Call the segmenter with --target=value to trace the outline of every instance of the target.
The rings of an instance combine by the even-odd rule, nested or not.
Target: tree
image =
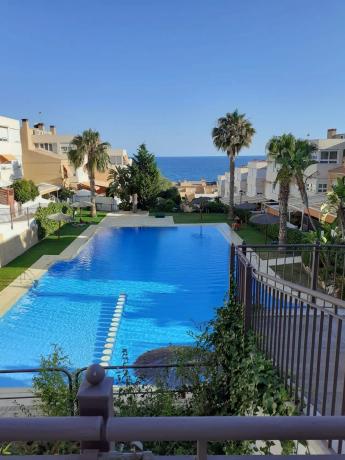
[[[134,203],[133,197],[137,194],[138,207],[144,210],[149,209],[155,205],[157,197],[161,189],[163,182],[153,154],[149,153],[145,144],[141,144],[132,160],[132,164],[126,168],[116,168],[110,171],[109,179],[111,182],[108,191],[108,195],[117,196],[123,201],[125,206],[129,205],[130,199]]]
[[[275,160],[275,164],[279,167],[274,184],[274,188],[279,182],[279,194],[278,198],[279,204],[279,215],[280,219],[279,226],[279,244],[286,244],[287,240],[287,229],[288,209],[288,205],[290,190],[290,184],[294,176],[294,169],[292,164],[292,160],[294,156],[296,140],[292,134],[285,134],[271,138],[267,146],[268,156]]]
[[[14,191],[14,198],[17,202],[22,204],[35,199],[39,194],[38,188],[32,180],[20,179],[15,180],[11,186]]]
[[[311,225],[315,232],[315,225],[310,216],[308,195],[306,189],[306,179],[305,172],[308,167],[317,162],[312,159],[312,154],[316,149],[315,145],[305,140],[297,139],[291,133],[272,137],[267,146],[268,156],[275,160],[278,170],[274,186],[279,182],[279,214],[280,218],[279,229],[279,244],[286,244],[287,240],[287,230],[288,204],[290,192],[290,183],[295,180],[300,193],[303,204],[307,211]]]
[[[96,217],[96,207],[95,198],[96,194],[95,187],[95,172],[105,172],[108,166],[109,162],[108,147],[109,149],[110,144],[106,142],[101,142],[99,133],[90,129],[84,131],[81,135],[77,135],[72,141],[72,147],[67,153],[69,160],[75,168],[84,167],[88,175],[90,185],[92,208],[92,217]]]
[[[136,193],[134,184],[132,180],[131,173],[131,169],[128,167],[124,167],[116,166],[115,168],[110,170],[109,173],[108,179],[110,183],[107,193],[108,196],[117,197],[121,200],[122,208],[129,210],[131,206],[131,199],[133,194]]]
[[[132,165],[130,166],[134,187],[136,191],[138,199],[138,208],[145,210],[155,205],[156,199],[160,191],[161,181],[161,176],[153,154],[149,153],[145,144],[141,144],[138,149],[136,154],[133,158]]]
[[[345,177],[340,177],[342,178],[337,178],[336,183],[332,185],[332,190],[327,193],[327,201],[322,205],[321,210],[322,213],[325,214],[332,212],[336,215],[336,220],[338,225],[339,225],[343,241],[345,238]]]
[[[309,206],[309,201],[307,192],[306,187],[306,182],[307,178],[305,174],[306,169],[313,164],[317,163],[312,157],[312,153],[317,149],[316,145],[306,140],[297,139],[295,143],[295,150],[293,156],[293,167],[295,174],[295,178],[297,186],[299,190],[302,201],[304,207],[307,211],[308,218],[314,232],[316,229],[315,225],[310,215]]]
[[[248,147],[251,143],[255,130],[249,121],[245,118],[245,114],[240,114],[237,109],[232,113],[227,113],[225,117],[218,118],[217,125],[212,131],[212,136],[213,142],[217,149],[225,151],[227,153],[229,160],[230,181],[229,188],[229,220],[232,221],[234,217],[234,180],[235,158],[243,147]]]

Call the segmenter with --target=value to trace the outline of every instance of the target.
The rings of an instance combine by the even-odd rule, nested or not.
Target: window
[[[320,162],[321,163],[337,163],[337,159],[338,155],[337,156],[337,151],[321,151]]]
[[[8,129],[9,128],[5,127],[0,126],[0,141],[7,141],[7,143],[9,139],[8,136]]]
[[[327,190],[327,183],[319,183],[318,186],[318,193],[325,193]]]

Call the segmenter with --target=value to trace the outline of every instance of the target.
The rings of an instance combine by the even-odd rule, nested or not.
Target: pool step
[[[113,311],[109,311],[103,314],[99,325],[104,331],[104,335],[102,332],[102,339],[99,339],[97,344],[95,348],[95,362],[100,364],[101,366],[105,367],[109,366],[109,362],[111,359],[112,355],[116,342],[116,338],[118,331],[127,297],[126,293],[121,293],[118,298]]]

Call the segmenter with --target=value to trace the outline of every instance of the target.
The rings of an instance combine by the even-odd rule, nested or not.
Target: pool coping
[[[32,286],[36,282],[46,273],[52,264],[59,261],[64,261],[73,259],[95,235],[99,231],[104,228],[122,228],[143,227],[160,228],[194,226],[209,226],[216,227],[223,236],[228,242],[232,241],[239,245],[242,241],[226,223],[201,223],[175,224],[171,215],[160,219],[144,214],[116,214],[110,213],[98,224],[89,226],[69,245],[58,255],[43,255],[24,272],[1,291],[0,318],[8,312],[12,307]]]

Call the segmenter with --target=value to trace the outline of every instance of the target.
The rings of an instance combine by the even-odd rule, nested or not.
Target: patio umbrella
[[[86,208],[91,207],[93,206],[92,202],[86,201],[78,201],[71,204],[72,209],[73,208],[78,209],[80,210],[80,218],[81,220],[81,208]]]
[[[46,217],[49,219],[59,223],[58,232],[58,238],[60,238],[61,221],[62,222],[67,222],[71,221],[71,216],[68,215],[61,212],[59,213],[52,214]]]
[[[279,223],[279,217],[271,214],[265,213],[258,213],[250,217],[249,221],[254,224],[259,225],[264,225],[266,226],[265,231],[265,241],[267,244],[267,235],[268,225],[276,224]]]

